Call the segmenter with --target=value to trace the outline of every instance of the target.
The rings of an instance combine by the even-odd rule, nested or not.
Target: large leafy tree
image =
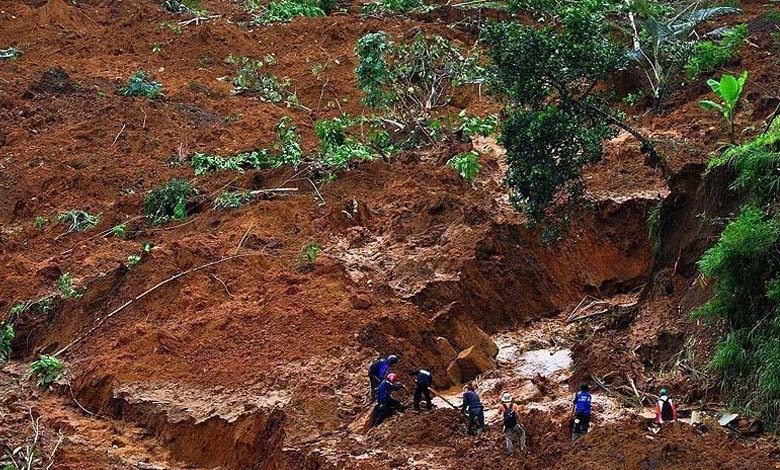
[[[543,26],[505,22],[490,25],[485,32],[493,64],[494,89],[501,90],[508,99],[501,140],[507,151],[508,166],[506,182],[510,189],[513,204],[524,211],[532,223],[544,221],[560,196],[571,201],[582,193],[581,173],[584,165],[598,161],[603,157],[602,142],[616,134],[619,128],[628,132],[638,140],[651,165],[661,163],[651,141],[623,122],[619,114],[611,110],[607,102],[605,80],[614,73],[624,68],[628,59],[622,46],[611,39],[607,31],[607,14],[614,6],[609,0],[517,0],[514,5],[533,12]]]

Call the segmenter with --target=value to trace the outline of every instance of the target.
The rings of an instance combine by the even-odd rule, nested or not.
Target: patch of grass
[[[173,179],[168,182],[149,191],[146,196],[144,202],[144,212],[149,222],[156,225],[164,223],[170,220],[176,220],[188,218],[187,205],[191,198],[197,195],[198,191],[188,182],[180,179]]]
[[[36,379],[36,382],[39,387],[45,387],[62,378],[64,374],[63,372],[64,366],[63,362],[54,356],[45,355],[41,355],[39,359],[31,364],[30,371],[32,378]]]
[[[0,363],[8,361],[10,359],[12,352],[12,342],[15,336],[15,332],[13,326],[10,324],[0,324]]]
[[[447,165],[457,171],[459,175],[467,181],[472,183],[481,169],[481,165],[479,161],[479,154],[475,151],[469,151],[456,155],[447,162]]]
[[[129,78],[127,86],[120,88],[119,93],[125,96],[138,96],[145,97],[149,99],[158,99],[164,97],[162,84],[159,83],[152,80],[150,75],[146,71],[140,70]]]
[[[57,286],[63,298],[73,298],[77,299],[83,297],[83,290],[77,289],[74,285],[73,280],[70,273],[65,273],[61,274],[57,281]]]
[[[71,210],[58,215],[58,223],[68,226],[67,233],[75,232],[80,232],[88,230],[96,226],[100,220],[100,214],[93,215],[83,210]]]
[[[48,219],[45,217],[40,216],[36,216],[34,220],[34,225],[36,230],[40,230],[48,223]]]

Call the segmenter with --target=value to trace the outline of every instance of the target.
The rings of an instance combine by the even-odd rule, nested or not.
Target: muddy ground
[[[701,178],[704,162],[724,137],[716,117],[695,105],[708,91],[703,82],[673,96],[663,114],[636,113],[633,123],[658,140],[674,174],[668,179],[643,165],[637,147],[622,135],[607,145],[607,158],[585,176],[593,204],[574,216],[566,239],[549,247],[506,202],[500,148],[491,140],[473,143],[484,150],[483,170],[472,187],[442,162],[473,144],[458,143],[359,166],[317,186],[290,169],[194,175],[187,160],[194,151],[229,153],[272,146],[279,117],[290,116],[300,130],[305,150],[315,151],[314,120],[364,111],[354,77],[356,39],[380,29],[396,36],[423,29],[470,47],[478,39],[470,19],[495,12],[444,8],[409,20],[359,17],[357,4],[346,5],[346,13],[252,28],[239,2],[203,0],[202,5],[220,18],[182,26],[178,35],[164,24],[183,20],[152,0],[0,1],[0,48],[16,45],[24,54],[15,61],[0,61],[0,310],[54,292],[59,275],[71,272],[84,297],[57,302],[49,313],[19,318],[12,361],[0,368],[0,447],[12,449],[35,440],[41,449],[40,468],[66,469],[291,468],[597,468],[601,469],[774,468],[780,461],[775,437],[739,439],[716,426],[677,424],[653,434],[641,414],[659,385],[670,386],[685,409],[722,409],[718,395],[701,376],[713,331],[690,320],[687,313],[707,296],[695,283],[695,261],[720,228],[695,217],[704,211],[726,215],[735,203],[712,196],[723,180]],[[492,410],[504,389],[520,397],[530,441],[529,453],[506,457],[497,425],[484,437],[465,436],[461,417],[441,401],[434,412],[396,416],[377,429],[367,429],[366,367],[377,355],[398,352],[402,380],[411,386],[408,369],[432,367],[438,387],[452,399],[477,369],[479,391]],[[206,196],[228,187],[248,189],[297,188],[295,193],[259,200],[233,211],[216,211],[206,201],[189,220],[155,227],[141,220],[144,193],[175,176],[189,180]],[[745,1],[745,13],[732,21],[751,22],[751,42],[729,68],[749,68],[753,81],[741,119],[758,129],[774,108],[771,91],[780,81],[762,3]],[[305,109],[232,94],[228,55],[275,58],[271,71],[291,80]],[[567,431],[571,392],[581,380],[598,381],[593,432],[572,445]],[[40,355],[58,352],[66,364],[66,377],[48,390],[37,389],[27,376],[27,366]],[[153,101],[117,95],[128,76],[143,68],[165,85],[166,99]],[[567,323],[566,318],[586,295],[629,305],[590,320]],[[570,355],[572,361],[542,374],[519,369],[524,352],[541,350]],[[55,216],[73,208],[101,214],[100,224],[88,232],[67,234]],[[452,108],[482,114],[501,109],[491,98],[474,91],[457,96]],[[660,201],[667,212],[655,254],[646,219]],[[109,317],[120,306],[168,278],[219,259],[224,261],[169,282]],[[300,249],[314,241],[323,248],[312,269],[301,269]],[[126,261],[147,241],[156,247],[131,268]],[[109,228],[127,221],[127,237],[111,237]],[[51,220],[36,228],[36,216]],[[629,384],[641,398],[632,401]]]

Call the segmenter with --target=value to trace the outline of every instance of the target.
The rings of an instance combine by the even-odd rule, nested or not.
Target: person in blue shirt
[[[404,411],[405,407],[396,399],[392,397],[392,393],[401,389],[403,385],[397,383],[397,376],[393,373],[389,373],[386,379],[381,382],[377,388],[377,404],[374,411],[374,426],[378,426],[388,417],[395,413]]]
[[[592,397],[589,391],[589,386],[586,384],[580,384],[580,391],[576,393],[573,402],[573,410],[574,418],[572,440],[578,438],[579,436],[588,432],[591,415],[591,407]]]
[[[468,383],[466,386],[466,390],[463,396],[463,402],[461,406],[462,411],[468,411],[468,415],[467,434],[472,435],[479,435],[484,432],[485,428],[484,421],[484,409],[478,396],[472,383]]]
[[[424,368],[410,373],[415,377],[416,386],[413,395],[414,410],[420,411],[420,403],[424,396],[428,410],[433,409],[430,387],[432,384],[432,373],[429,368]]]
[[[376,399],[377,388],[386,377],[390,371],[392,365],[396,364],[398,361],[398,357],[392,354],[385,358],[380,358],[374,361],[370,366],[368,370],[368,374],[370,382],[371,394],[372,400]]]

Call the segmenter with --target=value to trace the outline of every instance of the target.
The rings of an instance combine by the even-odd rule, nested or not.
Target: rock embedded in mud
[[[482,373],[495,368],[495,362],[493,358],[488,356],[483,350],[476,346],[472,346],[460,352],[455,360],[451,363],[447,369],[447,376],[455,383],[462,383],[470,381]]]

